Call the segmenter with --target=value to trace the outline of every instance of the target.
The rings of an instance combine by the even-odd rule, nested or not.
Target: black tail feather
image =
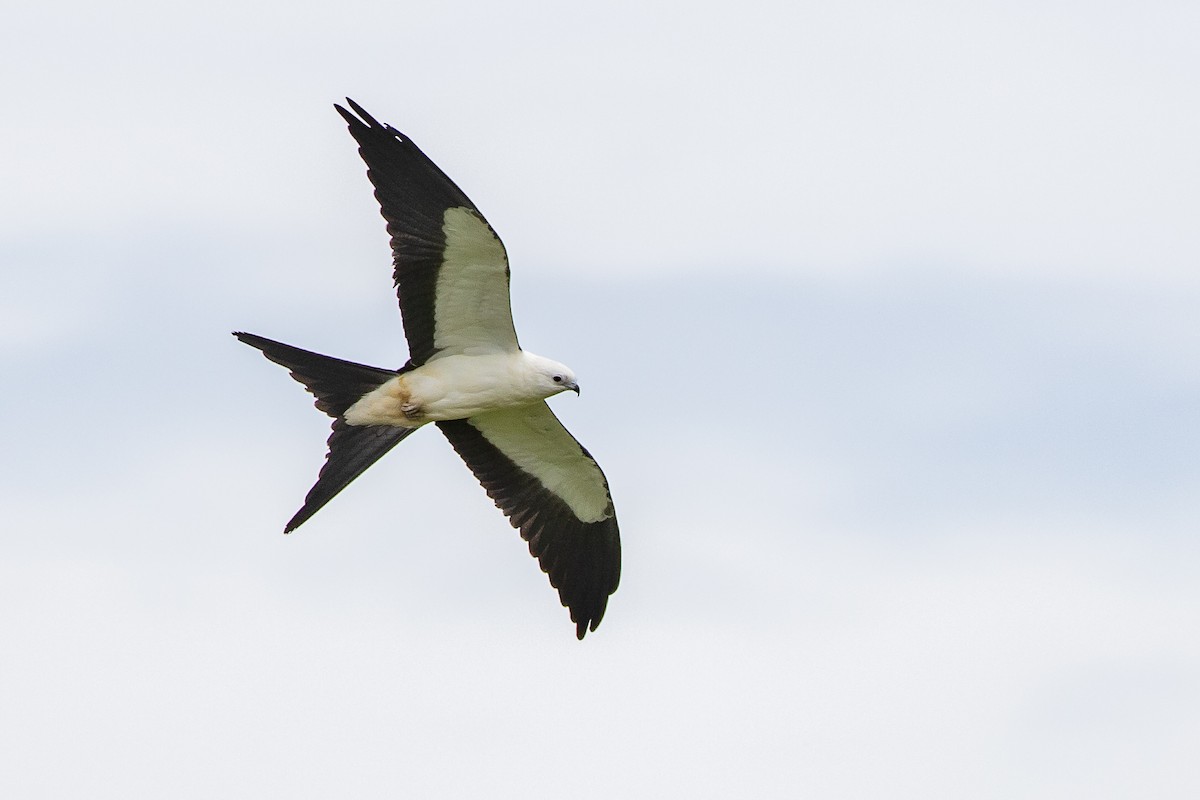
[[[307,495],[303,506],[285,526],[284,533],[290,533],[307,520],[364,471],[402,440],[416,429],[387,426],[352,426],[337,418],[333,424],[333,430],[328,440],[329,450],[317,481]]]
[[[357,477],[415,429],[389,426],[354,426],[345,422],[342,415],[363,396],[407,369],[387,370],[338,359],[298,348],[249,333],[234,332],[239,340],[259,350],[270,360],[281,365],[316,398],[316,407],[334,418],[333,429],[328,441],[329,450],[317,481],[307,495],[303,506],[285,526],[285,533],[290,533],[307,520]]]
[[[244,343],[259,350],[270,360],[287,368],[294,379],[303,384],[308,391],[315,396],[317,408],[333,417],[340,417],[360,398],[406,369],[397,371],[372,367],[319,354],[252,334],[234,331],[234,336]]]

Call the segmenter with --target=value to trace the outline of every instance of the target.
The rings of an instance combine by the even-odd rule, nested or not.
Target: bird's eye
[[[553,377],[553,381],[557,383],[561,383],[563,379],[561,375],[556,375],[554,376]]]

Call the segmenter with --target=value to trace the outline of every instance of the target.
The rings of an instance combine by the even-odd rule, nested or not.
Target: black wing
[[[410,139],[390,126],[380,124],[356,103],[346,99],[354,113],[335,105],[358,144],[391,238],[395,282],[412,363],[418,366],[440,355],[466,352],[509,351],[518,349],[509,303],[508,263],[503,244],[471,201]]]
[[[496,503],[520,532],[575,622],[579,639],[600,624],[610,595],[618,588],[621,555],[618,527],[606,479],[596,462],[560,423],[545,403],[496,411],[467,419],[436,423]]]

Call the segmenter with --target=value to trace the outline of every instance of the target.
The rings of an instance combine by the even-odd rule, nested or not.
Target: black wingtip
[[[368,130],[371,126],[354,113],[339,104],[335,103],[334,108],[345,121],[352,134],[358,131]],[[369,115],[365,115],[355,103],[347,98],[347,102],[352,108],[360,111],[366,119],[370,119]]]
[[[340,115],[353,127],[362,127],[383,129],[387,126],[382,125],[370,114],[351,98],[345,97],[346,103],[350,107],[350,111],[335,102],[334,106]]]
[[[272,341],[257,335],[241,331],[235,331],[231,333],[237,340],[249,346],[261,350],[270,345]]]
[[[574,618],[574,613],[571,620],[576,622],[576,635],[578,640],[583,640],[587,632],[595,632],[599,625],[603,616],[605,609],[602,607],[598,613],[583,616],[583,618],[577,621]]]
[[[285,535],[293,532],[307,521],[330,500],[344,488],[353,478],[351,477],[331,492],[327,490],[319,498],[314,496],[316,488],[321,485],[320,479],[307,496],[304,504],[286,524],[283,531]]]

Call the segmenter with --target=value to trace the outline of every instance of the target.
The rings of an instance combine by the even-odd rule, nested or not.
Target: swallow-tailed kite
[[[285,525],[285,533],[297,528],[384,454],[418,428],[434,421],[529,546],[575,622],[578,639],[597,627],[620,576],[620,545],[618,527],[607,481],[599,466],[551,412],[544,399],[565,391],[580,392],[574,373],[562,364],[520,349],[510,311],[508,261],[503,244],[474,204],[406,135],[377,121],[348,98],[353,113],[335,105],[358,144],[390,235],[396,287],[410,360],[398,370],[379,369],[322,355],[239,331],[233,335],[287,369],[316,399],[316,407],[333,418],[326,461],[299,512]]]

